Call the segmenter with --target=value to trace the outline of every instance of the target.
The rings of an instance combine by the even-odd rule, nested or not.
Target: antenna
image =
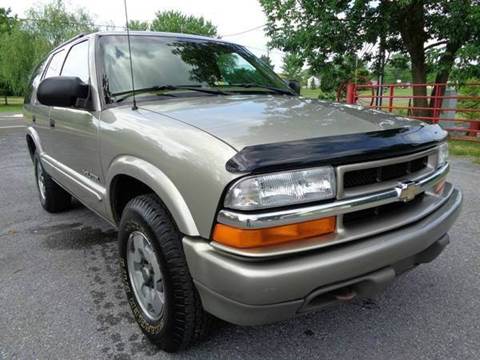
[[[131,78],[132,88],[132,93],[133,101],[132,110],[137,110],[138,108],[136,104],[135,92],[134,79],[133,67],[132,58],[129,29],[128,19],[127,6],[127,0],[124,0],[125,15],[126,23],[127,38],[128,44],[129,57],[130,65]]]

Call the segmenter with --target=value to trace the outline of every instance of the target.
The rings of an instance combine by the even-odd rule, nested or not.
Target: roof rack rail
[[[87,33],[82,33],[75,35],[75,36],[68,40],[55,47],[51,52],[52,52],[68,44],[69,43],[74,41],[87,35],[89,34]]]

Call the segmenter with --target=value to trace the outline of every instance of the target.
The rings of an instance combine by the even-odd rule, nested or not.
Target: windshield
[[[168,90],[178,86],[183,92],[190,90],[185,87],[208,89],[222,89],[217,93],[225,95],[225,91],[232,92],[270,92],[293,94],[285,83],[265,64],[245,49],[237,45],[205,40],[173,38],[143,35],[132,35],[131,44],[135,89],[147,89],[153,91],[159,88]],[[103,79],[103,86],[107,103],[115,102],[117,98],[132,90],[127,37],[123,35],[109,35],[100,37],[100,57],[103,61],[104,74]],[[201,95],[206,93],[197,91],[195,94]]]

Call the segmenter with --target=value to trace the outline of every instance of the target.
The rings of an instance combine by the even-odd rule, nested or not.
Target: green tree
[[[302,85],[303,86],[307,86],[308,79],[313,75],[314,76],[319,75],[317,74],[312,73],[311,69],[307,68],[303,68],[300,73],[300,77],[299,79]]]
[[[401,80],[403,82],[411,82],[410,63],[408,57],[403,54],[399,53],[393,55],[391,59],[389,59],[385,67],[384,76],[384,83],[394,83],[398,80]]]
[[[97,30],[91,15],[83,9],[77,9],[71,12],[67,11],[63,0],[55,0],[41,7],[33,7],[26,11],[26,16],[29,20],[26,23],[27,30],[33,35],[36,35],[45,39],[54,47],[80,33],[85,33],[92,32]]]
[[[290,80],[300,80],[302,74],[302,70],[304,62],[301,56],[297,54],[293,53],[288,53],[283,56],[282,75],[283,77]]]
[[[9,90],[16,95],[21,95],[25,92],[31,72],[34,67],[45,55],[49,50],[51,46],[45,39],[36,37],[27,31],[21,23],[17,23],[10,32],[0,35],[0,76],[7,85]]]
[[[479,64],[480,58],[480,47],[476,44],[468,44],[460,49],[458,56],[453,67],[452,71],[450,75],[450,79],[455,82],[464,83],[470,79],[477,78],[475,79],[480,79],[480,68]]]
[[[480,48],[480,0],[463,0],[451,1],[445,0],[429,1],[425,0],[371,1],[356,0],[352,1],[304,0],[300,2],[291,0],[259,0],[267,16],[267,34],[272,38],[271,45],[287,51],[292,51],[301,54],[316,71],[337,56],[358,53],[365,44],[374,44],[390,52],[403,51],[409,55],[413,83],[425,83],[427,79],[426,54],[429,50],[441,48],[435,66],[435,82],[440,83],[446,82],[457,58],[462,55],[462,49],[469,47]],[[426,95],[426,87],[414,87],[414,95]],[[427,106],[427,99],[415,99],[414,104],[418,106]]]
[[[12,29],[15,24],[17,20],[16,16],[11,16],[11,8],[0,8],[0,51],[2,51],[2,43],[4,40],[4,34],[10,34]],[[10,91],[8,82],[4,74],[3,68],[0,68],[0,95],[3,95],[5,104],[8,104],[7,96]]]
[[[466,109],[467,111],[459,112],[463,118],[472,119],[479,119],[480,102],[478,100],[468,99],[462,99],[458,101],[458,108],[462,109]],[[459,94],[463,96],[476,96],[476,97],[480,96],[480,86],[477,85],[480,83],[479,79],[468,79],[459,89]],[[467,110],[476,110],[474,111],[469,111]]]
[[[13,16],[11,13],[11,9],[9,8],[0,8],[0,34],[10,32],[17,21],[17,16]]]
[[[150,29],[150,24],[146,21],[134,20],[130,20],[128,24],[129,29],[132,30],[145,31]]]
[[[269,55],[262,55],[260,56],[260,60],[261,60],[272,69],[274,69],[274,66],[271,59]]]
[[[320,88],[325,96],[326,99],[333,99],[337,97],[342,98],[346,97],[346,88],[348,82],[354,82],[360,84],[366,84],[370,79],[370,74],[364,63],[354,54],[347,54],[343,56],[337,56],[320,68],[318,74],[321,78],[321,83]]]
[[[96,30],[91,16],[82,9],[67,12],[63,0],[55,0],[41,7],[36,7],[26,10],[26,20],[19,21],[15,16],[11,16],[9,11],[0,9],[0,29],[8,29],[8,31],[0,32],[0,84],[16,95],[22,95],[27,87],[29,77],[33,69],[46,55],[52,48],[81,32],[90,32]]]
[[[163,12],[157,12],[156,17],[152,22],[150,26],[150,30],[154,31],[171,32],[193,34],[213,37],[217,35],[217,27],[210,22],[202,17],[189,16],[177,11],[165,11]]]

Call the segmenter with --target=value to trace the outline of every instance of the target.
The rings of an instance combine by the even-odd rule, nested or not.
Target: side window
[[[51,77],[55,76],[59,76],[60,74],[61,69],[64,57],[64,52],[63,50],[58,52],[53,55],[50,61],[44,77],[45,79]]]
[[[89,82],[88,49],[88,40],[80,43],[73,46],[70,50],[68,54],[62,69],[61,76],[75,76],[80,78],[83,82],[87,83]]]

